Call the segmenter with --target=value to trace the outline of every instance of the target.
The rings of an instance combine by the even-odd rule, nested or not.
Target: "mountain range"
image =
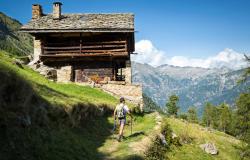
[[[205,104],[205,103],[209,102],[215,105],[217,105],[224,102],[230,104],[231,107],[234,107],[235,100],[241,92],[247,92],[250,84],[250,80],[248,79],[243,83],[239,84],[238,82],[242,75],[245,69],[233,70],[225,67],[219,68],[211,68],[189,67],[179,67],[165,64],[157,67],[154,67],[150,65],[133,62],[132,65],[133,83],[141,83],[143,86],[143,93],[150,97],[160,106],[164,108],[169,96],[175,93],[179,98],[179,102],[180,112],[186,112],[190,106],[196,107],[200,116],[202,112]]]

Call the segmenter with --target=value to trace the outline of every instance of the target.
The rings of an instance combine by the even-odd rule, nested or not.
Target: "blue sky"
[[[118,12],[131,12],[135,14],[135,27],[138,32],[136,34],[136,41],[145,40],[150,40],[157,49],[163,51],[168,57],[179,56],[198,58],[206,58],[215,55],[226,48],[232,49],[240,53],[250,53],[250,0],[61,0],[64,13],[81,13],[85,12],[90,13],[105,12],[103,13]],[[23,23],[27,23],[31,17],[31,4],[38,3],[42,5],[45,13],[52,12],[52,3],[55,1],[49,0],[0,0],[0,10],[10,16],[15,18]]]

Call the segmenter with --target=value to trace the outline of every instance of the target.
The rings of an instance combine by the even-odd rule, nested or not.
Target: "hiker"
[[[119,130],[118,142],[119,141],[121,141],[123,137],[123,133],[124,127],[126,123],[126,115],[127,113],[132,117],[131,113],[128,107],[125,103],[125,100],[122,96],[120,99],[120,104],[117,105],[114,111],[114,114],[115,122],[118,117],[120,127]]]

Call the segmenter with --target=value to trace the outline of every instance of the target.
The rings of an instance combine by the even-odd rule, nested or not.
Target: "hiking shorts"
[[[124,117],[123,119],[119,119],[119,123],[120,125],[123,124],[125,125],[126,123],[126,119]]]

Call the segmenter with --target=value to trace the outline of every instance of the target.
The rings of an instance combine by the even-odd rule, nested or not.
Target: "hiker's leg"
[[[119,136],[122,137],[123,136],[124,124],[122,121],[120,124]]]

